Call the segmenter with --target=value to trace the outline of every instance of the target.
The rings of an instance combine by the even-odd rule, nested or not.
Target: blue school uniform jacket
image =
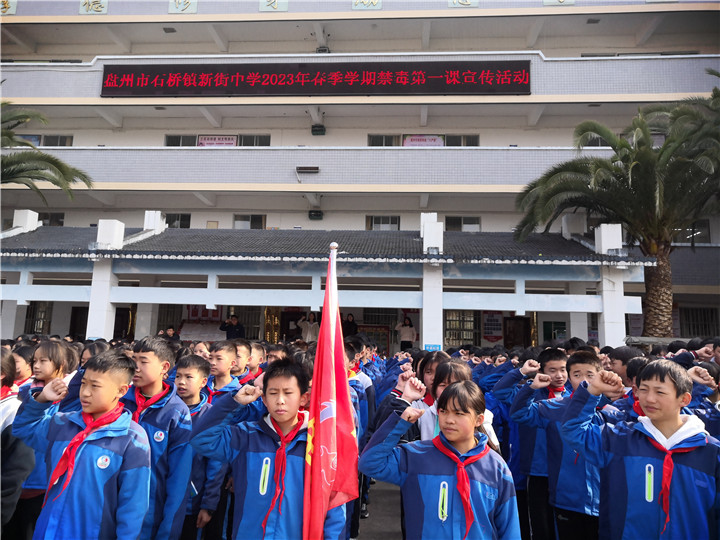
[[[217,508],[225,475],[227,471],[227,464],[214,460],[209,459],[193,451],[192,467],[190,480],[191,484],[186,509],[186,515],[197,515],[202,508],[214,513]],[[189,411],[191,415],[193,427],[212,407],[205,395],[200,393],[201,401]]]
[[[34,539],[136,539],[140,536],[142,520],[149,506],[150,480],[150,450],[147,436],[144,430],[132,420],[129,412],[123,412],[118,419],[90,434],[77,450],[73,475],[65,490],[61,492],[65,476],[48,490],[46,502],[36,524]],[[51,404],[37,402],[32,397],[21,406],[13,425],[13,433],[43,456],[42,464],[49,477],[72,438],[87,427],[80,412],[48,414]]]
[[[600,468],[601,499],[600,504],[600,538],[613,540],[662,539],[716,539],[720,533],[720,442],[703,432],[699,432],[684,439],[671,448],[696,448],[690,452],[673,454],[674,465],[670,490],[670,519],[663,535],[666,516],[659,501],[665,453],[654,447],[648,438],[658,439],[640,422],[620,422],[615,425],[607,424],[602,427],[592,423],[593,415],[601,397],[590,395],[584,382],[575,392],[566,410],[560,434],[569,445],[584,454],[587,460]]]
[[[520,444],[519,455],[519,469],[522,474],[530,476],[548,476],[547,461],[547,446],[545,430],[522,424],[518,426],[518,436]],[[493,393],[498,400],[510,406],[519,389],[516,385],[525,378],[519,369],[513,369],[500,379],[493,389]],[[549,393],[547,387],[534,391],[533,400],[540,401],[548,399]],[[566,390],[562,395],[566,397],[570,393]]]
[[[262,523],[270,507],[275,491],[274,473],[276,452],[279,447],[279,437],[270,424],[267,416],[256,422],[235,423],[237,408],[244,408],[234,401],[232,394],[226,393],[216,399],[209,411],[197,423],[193,431],[192,445],[196,452],[209,458],[228,463],[232,471],[235,489],[235,502],[232,538],[301,540],[303,529],[303,492],[307,430],[304,426],[286,448],[286,467],[284,479],[285,486],[282,501],[278,501],[269,516],[263,537]],[[345,539],[345,504],[328,511],[325,523],[324,539]]]
[[[201,393],[206,395],[212,403],[214,396],[220,397],[224,393],[237,391],[236,390],[241,387],[238,377],[232,375],[232,380],[226,385],[222,388],[218,389],[214,387],[214,376],[211,375],[208,379],[206,386],[201,389]]]
[[[177,395],[175,385],[170,383],[170,389],[164,397],[149,407],[141,414],[138,422],[147,433],[152,455],[152,472],[150,489],[151,497],[148,511],[144,518],[141,536],[142,540],[164,540],[178,538],[182,529],[185,514],[192,462],[192,449],[189,443],[192,430],[191,418],[187,406]],[[131,386],[128,392],[122,399],[126,409],[132,413],[138,408],[135,399],[135,388]]]
[[[406,535],[410,539],[462,539],[465,534],[465,515],[461,499],[457,489],[456,464],[434,446],[433,441],[420,441],[396,446],[400,439],[410,429],[411,423],[404,420],[394,412],[372,437],[359,459],[359,470],[368,476],[401,486]],[[475,516],[467,540],[517,540],[520,536],[519,519],[512,477],[506,464],[497,453],[491,451],[466,468],[470,481],[472,508]],[[479,444],[464,456],[457,454],[460,459],[482,452],[486,448],[487,436],[478,433]],[[444,505],[448,512],[443,514],[439,509]],[[447,448],[455,449],[445,441]]]
[[[530,385],[526,385],[516,394],[511,411],[511,419],[519,424],[537,427],[546,431],[548,463],[549,502],[554,507],[594,516],[599,516],[600,482],[600,472],[597,466],[586,461],[584,456],[562,441],[559,431],[570,398],[551,399],[536,402],[532,399],[536,391]],[[591,421],[595,424],[600,425],[604,424],[604,417],[596,410]]]
[[[22,489],[31,489],[46,490],[48,486],[49,477],[46,470],[44,451],[37,450],[33,447],[35,455],[35,466],[30,474],[22,485]],[[30,395],[39,393],[43,387],[30,388],[32,384],[28,383],[19,388],[18,398],[24,403],[34,399]],[[58,404],[50,404],[43,410],[45,415],[49,417],[56,413],[58,409]]]

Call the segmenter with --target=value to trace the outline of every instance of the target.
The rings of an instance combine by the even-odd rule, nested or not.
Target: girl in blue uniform
[[[479,431],[484,419],[485,403],[482,391],[471,380],[452,383],[444,390],[437,403],[440,434],[431,440],[397,446],[398,441],[411,425],[425,412],[408,406],[401,415],[394,413],[374,434],[360,458],[359,469],[366,475],[401,486],[403,501],[406,536],[410,538],[474,540],[489,539],[518,539],[520,533],[514,486],[510,471],[501,457],[488,446],[488,437]]]

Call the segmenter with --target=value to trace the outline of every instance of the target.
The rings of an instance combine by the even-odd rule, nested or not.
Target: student
[[[177,394],[175,384],[163,381],[175,360],[174,352],[167,340],[156,337],[146,337],[135,344],[134,351],[136,370],[133,379],[133,386],[123,398],[124,405],[133,415],[133,419],[147,431],[152,454],[151,497],[148,510],[143,521],[140,538],[144,540],[173,539],[179,536],[184,521],[186,496],[190,478],[192,458],[192,449],[189,444],[191,433],[191,418],[187,407]]]
[[[17,377],[15,384],[18,388],[28,382],[32,376],[33,372],[33,368],[32,361],[34,353],[34,347],[24,346],[16,347],[12,352],[12,357],[15,362]]]
[[[618,374],[622,378],[626,394],[630,392],[632,388],[632,382],[627,374],[627,363],[633,358],[645,356],[642,351],[636,348],[627,346],[614,348],[608,355],[610,363],[610,370]]]
[[[21,402],[17,398],[17,386],[13,385],[17,377],[16,370],[16,361],[8,348],[2,347],[1,370],[2,379],[0,385],[0,418],[2,469],[0,477],[1,487],[1,511],[3,535],[5,535],[4,527],[13,515],[18,500],[22,490],[22,484],[33,470],[35,463],[35,457],[32,449],[12,435],[12,424]],[[9,532],[5,538],[10,537]]]
[[[545,430],[526,425],[520,425],[518,431],[520,447],[520,472],[527,476],[527,497],[529,517],[534,540],[549,540],[555,538],[555,525],[553,511],[548,502],[549,495],[548,484],[546,437]],[[566,387],[567,377],[566,363],[567,357],[561,349],[549,348],[540,352],[537,361],[529,360],[519,369],[513,369],[501,378],[493,388],[493,393],[496,398],[511,407],[514,398],[520,388],[516,385],[526,376],[539,372],[551,376],[551,384],[547,387],[535,391],[534,400],[539,401],[550,398],[564,397],[570,394]]]
[[[601,491],[600,517],[603,538],[634,539],[682,539],[717,538],[720,533],[720,442],[705,433],[702,422],[695,416],[681,414],[681,409],[691,401],[692,382],[683,368],[668,360],[658,360],[647,365],[637,377],[637,397],[646,416],[641,416],[637,422],[621,422],[615,425],[598,426],[591,422],[602,393],[618,391],[625,385],[617,373],[604,372],[576,389],[565,414],[561,434],[568,444],[582,452],[586,459],[599,467]]]
[[[208,396],[211,402],[214,397],[224,392],[231,392],[239,388],[238,379],[231,374],[232,369],[236,365],[237,357],[237,349],[233,341],[222,341],[213,343],[210,348],[210,376],[208,379],[207,385],[203,390]]]
[[[598,524],[600,487],[599,470],[595,465],[589,463],[571,447],[563,443],[559,433],[565,410],[570,402],[568,397],[536,401],[537,390],[548,387],[552,381],[550,375],[538,373],[530,384],[525,385],[516,395],[511,410],[511,419],[519,424],[545,429],[547,442],[549,502],[553,508],[559,540],[568,540],[583,537],[587,540],[598,539],[599,522]],[[595,353],[579,351],[570,356],[567,362],[567,370],[573,391],[584,381],[592,380],[601,370],[601,364]],[[592,421],[599,426],[605,423],[605,416],[596,411]],[[605,404],[610,402],[605,398]]]
[[[395,329],[398,333],[398,338],[400,341],[400,350],[405,351],[413,347],[413,344],[417,336],[415,329],[411,320],[409,317],[405,317],[402,323],[398,322]]]
[[[127,391],[135,370],[134,362],[114,351],[108,351],[87,361],[80,394],[82,410],[66,413],[47,414],[53,402],[61,400],[67,392],[67,385],[60,379],[51,380],[36,397],[29,397],[17,414],[13,427],[14,434],[30,445],[41,455],[50,475],[49,486],[35,530],[34,538],[58,538],[77,539],[138,538],[148,506],[150,490],[150,452],[147,433],[131,419],[131,413],[124,408],[120,400]]]
[[[247,366],[252,352],[252,350],[250,342],[241,338],[232,341],[234,341],[236,349],[236,358],[234,366],[231,369],[232,376],[238,378],[238,384],[242,385],[246,384],[254,379]]]
[[[7,535],[11,537],[30,538],[41,510],[48,483],[48,479],[44,453],[34,449],[35,457],[35,466],[23,485],[23,489],[14,514],[7,527],[12,532]],[[19,399],[24,402],[31,400],[31,394],[40,392],[45,385],[56,379],[62,379],[65,374],[65,369],[67,358],[64,343],[46,340],[41,342],[34,351],[33,360],[33,377],[19,389]],[[58,410],[58,403],[53,403],[45,410],[48,417]]]
[[[478,431],[483,422],[485,406],[482,392],[471,380],[449,384],[438,400],[439,421],[441,433],[431,441],[420,441],[398,446],[399,439],[425,412],[408,406],[401,415],[394,413],[375,433],[360,457],[359,468],[366,475],[401,486],[405,527],[407,538],[457,539],[485,539],[516,540],[520,534],[515,494],[511,474],[501,457],[489,448],[487,437]]]
[[[251,343],[251,354],[247,365],[248,371],[252,374],[253,378],[257,378],[264,370],[259,366],[265,363],[265,350],[263,346],[259,343]]]
[[[186,515],[180,540],[195,540],[198,536],[198,530],[204,528],[208,523],[217,509],[223,481],[227,466],[221,463],[204,457],[193,452],[192,469],[190,481],[190,491],[186,508]],[[207,360],[197,355],[189,355],[179,358],[176,364],[176,376],[175,383],[178,395],[188,407],[192,419],[193,425],[208,412],[211,406],[206,395],[200,391],[205,387],[210,370],[210,366]]]
[[[235,496],[233,538],[240,537],[238,531],[246,538],[282,538],[288,540],[302,538],[303,490],[308,413],[299,409],[308,403],[309,376],[303,366],[291,360],[278,360],[269,365],[264,375],[262,391],[251,385],[244,386],[234,396],[228,393],[218,398],[208,413],[195,426],[192,445],[199,454],[230,464],[234,480]],[[324,538],[344,539],[345,507],[341,506],[327,512]],[[234,422],[236,409],[245,407],[261,396],[270,414],[256,422]]]

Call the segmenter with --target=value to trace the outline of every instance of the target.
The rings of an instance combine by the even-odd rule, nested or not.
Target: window
[[[445,229],[447,231],[476,232],[481,232],[480,217],[460,216],[446,216]]]
[[[462,146],[472,146],[476,147],[479,146],[479,135],[446,135],[445,140],[445,146],[457,147]]]
[[[197,146],[197,135],[165,135],[165,146]]]
[[[61,135],[44,135],[42,139],[42,146],[72,146],[73,142],[73,136]]]
[[[368,137],[368,146],[400,146],[400,135],[374,135],[370,134]]]
[[[190,222],[191,214],[168,213],[166,216],[166,221],[168,225],[168,228],[190,228]]]
[[[363,311],[363,318],[362,320],[363,324],[372,325],[379,325],[388,326],[393,330],[398,321],[398,312],[396,309],[384,308],[365,308]],[[344,313],[344,315],[352,312],[349,308]],[[357,317],[355,317],[357,323]]]
[[[53,302],[31,302],[27,309],[24,332],[26,334],[49,334],[53,307]]]
[[[239,146],[270,146],[270,135],[239,135]]]
[[[43,226],[55,226],[62,227],[64,224],[64,213],[44,213],[42,212],[38,214],[38,220],[41,222]]]
[[[444,315],[445,321],[444,325],[445,331],[445,338],[444,347],[457,347],[466,344],[480,344],[482,339],[481,316],[481,311],[461,310],[445,310]]]
[[[718,308],[709,308],[705,307],[693,308],[687,308],[679,307],[680,323],[680,330],[681,336],[715,336],[720,334],[720,320],[718,316]]]
[[[239,215],[235,214],[234,217],[234,229],[265,229],[266,215]]]
[[[673,241],[677,243],[692,243],[693,241],[696,243],[711,243],[710,230],[710,224],[708,219],[696,220],[691,226],[686,228],[676,229],[675,228]],[[696,336],[701,334],[692,334]]]
[[[400,228],[400,216],[367,216],[366,221],[366,230],[398,231]]]

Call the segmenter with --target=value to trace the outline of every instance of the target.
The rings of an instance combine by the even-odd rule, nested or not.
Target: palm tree
[[[573,138],[579,150],[600,138],[613,150],[610,158],[583,156],[554,166],[538,179],[530,183],[517,198],[517,207],[525,214],[515,231],[516,238],[521,241],[537,227],[544,224],[546,232],[552,223],[567,211],[582,210],[606,223],[621,223],[630,245],[636,245],[645,256],[656,258],[657,266],[645,268],[645,319],[643,336],[672,337],[672,276],[670,264],[673,236],[677,230],[691,228],[697,219],[720,213],[720,116],[704,110],[720,100],[720,92],[716,87],[710,100],[698,99],[691,103],[676,104],[665,118],[665,142],[660,146],[654,144],[651,129],[642,111],[638,114],[622,137],[607,127],[594,121],[586,121],[576,127]],[[662,124],[658,115],[656,126]]]
[[[32,144],[17,136],[14,131],[18,127],[34,120],[47,124],[47,119],[38,112],[19,109],[9,108],[9,102],[2,102],[1,107],[2,140],[1,145],[3,149],[9,148],[26,147],[27,150],[5,152],[0,156],[1,180],[2,184],[19,184],[24,185],[37,193],[47,206],[46,198],[35,182],[42,181],[47,182],[63,190],[69,198],[73,198],[72,185],[81,181],[88,187],[92,187],[92,180],[86,173],[65,163],[61,160],[49,154],[40,151]]]

